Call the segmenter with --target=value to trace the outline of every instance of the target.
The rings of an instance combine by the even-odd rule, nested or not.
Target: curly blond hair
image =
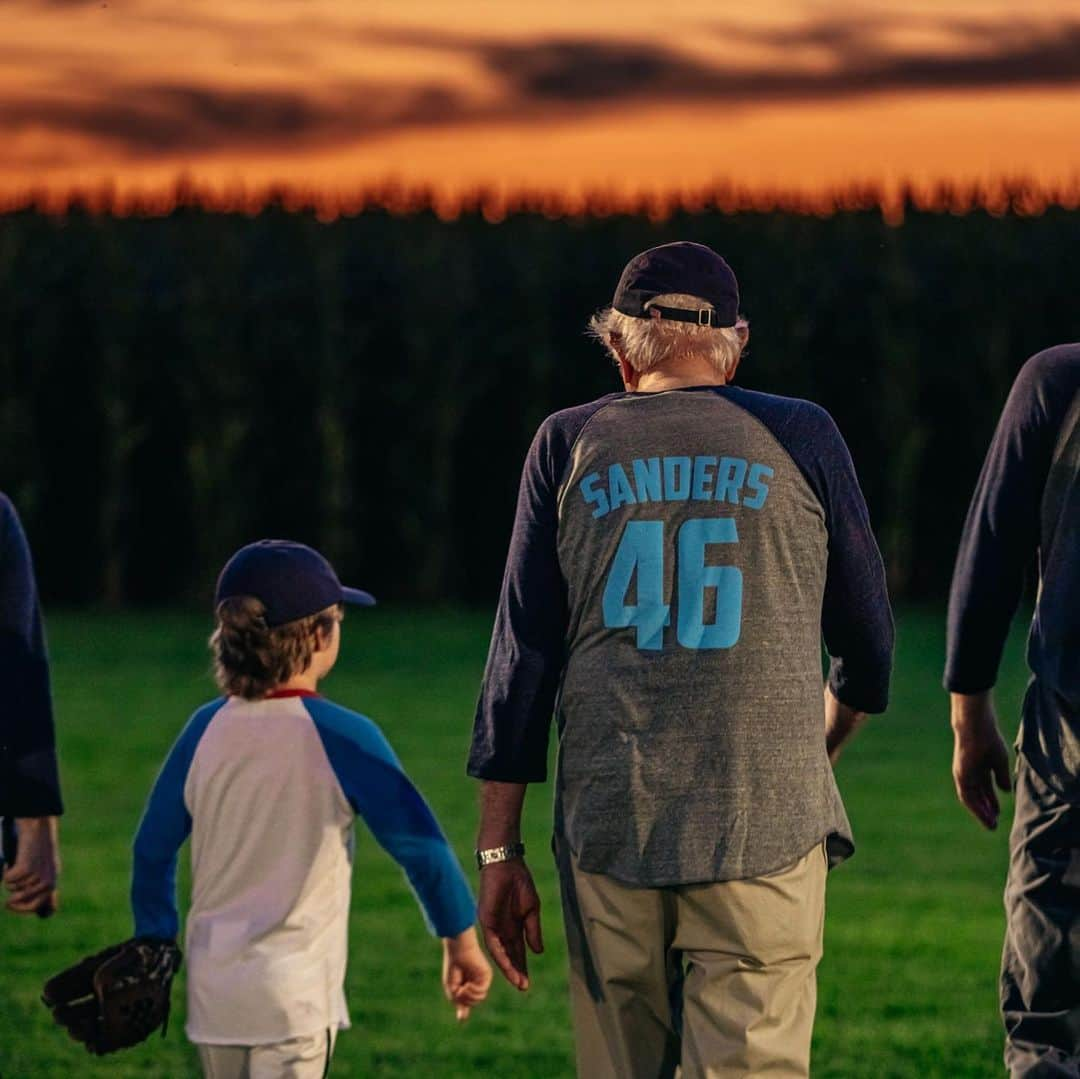
[[[266,625],[264,604],[255,597],[241,596],[223,600],[216,609],[216,626],[209,640],[215,681],[223,693],[251,700],[263,698],[276,687],[308,669],[314,653],[320,645],[319,636],[331,634],[335,623],[342,620],[344,612],[341,604],[329,607],[312,615],[272,628]]]

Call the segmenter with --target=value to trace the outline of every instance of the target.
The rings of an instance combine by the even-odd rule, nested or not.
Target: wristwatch
[[[489,865],[523,857],[525,850],[525,845],[521,841],[506,845],[475,851],[478,870]]]

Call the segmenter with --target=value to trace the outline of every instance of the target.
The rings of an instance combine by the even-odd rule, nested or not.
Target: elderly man
[[[0,818],[3,822],[4,856],[8,861],[2,877],[9,894],[7,909],[19,913],[47,916],[56,909],[56,881],[59,870],[58,843],[58,817],[62,812],[55,749],[47,656],[30,551],[18,517],[10,500],[0,493],[0,679],[4,698],[0,705]]]
[[[848,451],[829,415],[813,404],[731,387],[746,335],[735,278],[722,258],[701,244],[673,243],[641,253],[624,270],[611,306],[593,318],[592,329],[617,362],[626,390],[551,416],[540,426],[525,463],[507,565],[475,725],[468,773],[484,781],[477,856],[481,874],[479,917],[491,954],[512,985],[528,988],[525,948],[542,949],[539,905],[520,839],[520,813],[527,784],[545,780],[549,721],[555,710],[560,738],[554,837],[569,950],[578,1071],[584,1077],[708,1076],[807,1075],[827,868],[852,854],[852,837],[829,762],[866,714],[885,710],[893,630],[882,565]],[[822,703],[821,635],[833,660]]]
[[[1023,703],[1015,776],[1015,801],[1005,899],[1007,925],[1001,972],[1001,1003],[1007,1036],[1005,1062],[1014,1077],[1080,1077],[1080,343],[1048,349],[1031,358],[1018,375],[999,422],[971,504],[960,547],[951,591],[945,684],[951,695],[954,744],[953,772],[958,798],[985,827],[995,829],[1000,811],[994,784],[1009,790],[1009,757],[994,712],[992,692],[1008,628],[1020,597],[1024,573],[1038,551],[1039,591],[1027,649],[1032,676]]]

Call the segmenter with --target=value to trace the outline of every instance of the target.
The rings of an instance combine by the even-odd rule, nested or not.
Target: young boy
[[[136,936],[176,938],[175,872],[178,848],[191,833],[192,894],[186,929],[188,1005],[187,1035],[196,1044],[206,1077],[317,1077],[327,1072],[337,1030],[349,1026],[344,994],[353,825],[359,815],[383,847],[403,866],[434,933],[444,939],[443,985],[461,1020],[486,996],[492,975],[473,928],[476,908],[460,867],[435,818],[374,723],[319,696],[315,690],[338,656],[343,603],[372,606],[370,594],[342,587],[330,564],[309,546],[266,539],[240,549],[223,568],[216,590],[217,625],[210,642],[222,697],[195,712],[174,746],[154,786],[135,841],[132,898]]]

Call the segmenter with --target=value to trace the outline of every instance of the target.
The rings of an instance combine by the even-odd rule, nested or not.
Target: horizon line
[[[457,192],[442,191],[433,183],[406,183],[392,177],[339,191],[285,182],[272,182],[249,186],[240,181],[219,185],[196,181],[182,174],[169,184],[121,191],[113,180],[90,185],[73,184],[61,191],[50,191],[43,185],[29,185],[17,191],[0,191],[0,217],[30,212],[54,217],[81,213],[105,217],[163,217],[184,209],[214,214],[256,216],[270,210],[313,215],[322,223],[373,211],[406,217],[430,212],[445,222],[478,215],[490,224],[498,224],[513,216],[543,216],[549,219],[600,219],[617,216],[645,217],[658,224],[680,214],[783,214],[824,217],[847,213],[879,212],[888,225],[901,225],[908,212],[961,215],[982,212],[995,216],[1038,216],[1050,209],[1080,209],[1080,172],[1065,182],[1048,182],[1021,175],[971,180],[941,179],[886,182],[857,180],[812,191],[780,186],[755,186],[722,179],[691,189],[622,191],[597,186],[578,193],[539,187],[504,190],[483,183]]]

